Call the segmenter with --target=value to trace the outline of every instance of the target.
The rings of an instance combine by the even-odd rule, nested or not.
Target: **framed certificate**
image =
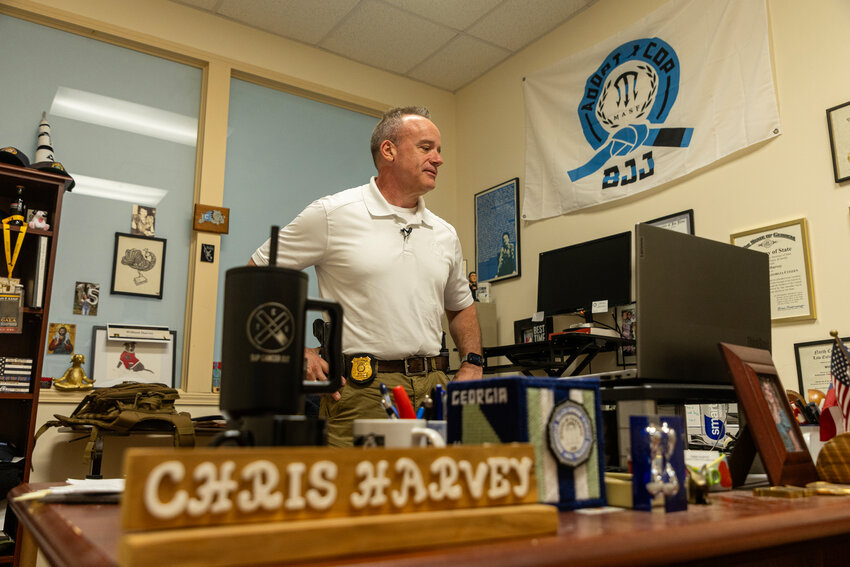
[[[829,137],[834,173],[836,183],[850,179],[850,101],[826,110]]]
[[[771,319],[775,322],[779,321],[786,322],[817,319],[816,313],[811,271],[809,246],[806,219],[802,218],[791,221],[730,235],[732,244],[769,254]]]
[[[686,234],[694,235],[694,212],[692,208],[688,210],[651,220],[644,223],[654,226],[667,229]]]
[[[476,269],[479,283],[499,281],[520,276],[520,249],[518,220],[519,216],[518,202],[519,178],[515,178],[475,194],[475,228],[476,250]]]
[[[799,392],[806,402],[813,401],[818,404],[825,396],[831,382],[831,354],[835,340],[830,339],[824,340],[798,343],[794,345],[799,388]],[[841,339],[846,343],[850,341],[850,337],[846,337]]]

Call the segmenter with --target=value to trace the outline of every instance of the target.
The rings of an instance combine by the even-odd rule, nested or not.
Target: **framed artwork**
[[[553,321],[552,317],[545,317],[543,321],[535,322],[530,318],[519,320],[514,322],[514,336],[515,344],[521,344],[544,341],[548,340],[549,335],[553,332]]]
[[[636,340],[637,330],[637,318],[636,303],[629,304],[615,307],[615,317],[622,338]],[[620,366],[635,365],[637,361],[636,354],[636,345],[623,345],[617,349],[617,364]]]
[[[651,220],[644,223],[661,228],[664,228],[678,232],[694,235],[694,213],[692,208],[681,212]]]
[[[76,343],[76,325],[67,323],[49,323],[48,330],[47,354],[69,355],[74,354],[75,350],[74,346]]]
[[[850,179],[850,101],[826,110],[827,122],[835,182],[839,183]]]
[[[162,300],[166,244],[166,239],[142,237],[124,233],[115,233],[115,243],[111,289],[111,293],[157,298]]]
[[[116,338],[109,337],[106,326],[94,326],[92,332],[90,365],[91,373],[90,378],[94,379],[96,388],[113,386],[125,381],[131,381],[149,383],[162,383],[173,387],[176,356],[174,348],[176,337],[176,331],[170,331],[170,339],[166,341],[150,341]]]
[[[744,480],[757,450],[772,486],[785,485],[803,486],[818,479],[817,472],[799,426],[794,416],[769,351],[761,349],[721,343],[720,347],[729,369],[745,422],[730,460],[730,468],[734,486],[739,486]]]
[[[835,343],[833,339],[796,343],[794,346],[798,378],[799,392],[805,402],[813,401],[818,404],[825,396],[831,382],[831,360],[832,348]],[[850,341],[850,337],[844,337],[842,341]]]
[[[771,319],[775,322],[788,322],[817,319],[812,280],[809,245],[806,218],[795,220],[737,233],[731,235],[732,244],[769,254]]]
[[[519,178],[517,177],[478,193],[474,196],[475,206],[476,270],[479,282],[491,282],[500,281],[520,276],[521,272],[519,229]]]

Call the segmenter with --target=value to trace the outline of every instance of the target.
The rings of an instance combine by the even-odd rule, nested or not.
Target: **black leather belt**
[[[449,367],[448,356],[438,356],[436,357],[409,357],[404,359],[392,360],[386,360],[374,359],[375,371],[380,372],[392,373],[397,372],[403,373],[408,376],[424,375],[432,371],[446,371]],[[346,368],[351,367],[352,356],[345,355]]]

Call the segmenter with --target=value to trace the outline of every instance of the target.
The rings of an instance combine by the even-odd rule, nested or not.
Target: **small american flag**
[[[839,337],[836,337],[831,356],[831,372],[837,405],[839,406],[844,417],[845,431],[847,431],[848,419],[848,413],[850,413],[850,375],[848,375],[848,367],[850,367],[850,355],[848,355],[847,349]]]

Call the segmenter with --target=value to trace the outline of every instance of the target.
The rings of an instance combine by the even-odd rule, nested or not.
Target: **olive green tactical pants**
[[[340,400],[334,401],[329,394],[322,397],[319,416],[327,420],[328,445],[335,447],[350,447],[353,443],[353,423],[355,419],[372,419],[389,418],[381,403],[380,382],[386,384],[392,400],[391,392],[394,387],[400,385],[404,387],[415,411],[419,408],[426,394],[430,395],[437,384],[445,386],[448,382],[447,375],[441,371],[432,371],[425,375],[415,376],[407,376],[403,373],[378,373],[375,379],[367,386],[360,386],[348,381],[339,391],[341,395]]]

